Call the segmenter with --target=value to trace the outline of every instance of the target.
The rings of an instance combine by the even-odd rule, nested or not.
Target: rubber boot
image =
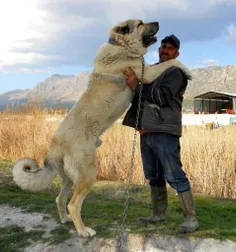
[[[178,194],[180,201],[182,210],[183,208],[184,219],[184,223],[179,226],[179,230],[181,233],[185,233],[194,232],[199,226],[196,215],[195,205],[193,197],[191,190],[188,191],[180,193],[178,193]]]
[[[167,190],[166,186],[162,187],[152,187],[151,185],[151,193],[152,211],[152,216],[148,217],[142,217],[138,219],[139,222],[152,223],[159,222],[167,220],[166,219],[167,201],[168,203],[167,196]]]

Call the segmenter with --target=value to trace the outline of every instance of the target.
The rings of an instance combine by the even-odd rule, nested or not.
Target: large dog
[[[159,28],[158,22],[148,23],[144,23],[139,20],[128,20],[114,27],[110,32],[110,39],[108,43],[103,44],[99,50],[94,62],[94,69],[90,76],[87,89],[79,100],[70,111],[60,125],[53,136],[49,148],[43,167],[41,169],[33,159],[22,159],[18,160],[13,168],[13,174],[15,182],[24,190],[38,191],[46,188],[57,174],[62,177],[63,183],[61,190],[56,200],[59,216],[62,223],[72,220],[79,235],[84,236],[92,236],[96,234],[94,230],[85,226],[82,221],[81,216],[81,210],[82,204],[97,176],[97,160],[96,149],[101,143],[99,136],[119,118],[129,106],[133,96],[133,92],[126,84],[122,72],[128,67],[132,67],[140,80],[142,76],[142,56],[147,52],[147,48],[156,41],[155,35]],[[173,65],[183,70],[190,79],[190,71],[177,60],[170,60],[154,66],[149,66],[145,65],[143,79],[145,84],[151,83],[155,79],[164,71]],[[67,214],[67,199],[71,189],[74,184],[74,193],[68,205],[69,216]]]

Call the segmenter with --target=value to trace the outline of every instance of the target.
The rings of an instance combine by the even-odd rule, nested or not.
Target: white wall
[[[236,115],[222,114],[182,114],[182,121],[183,125],[202,125],[206,123],[210,123],[213,122],[217,124],[222,125],[236,124]]]

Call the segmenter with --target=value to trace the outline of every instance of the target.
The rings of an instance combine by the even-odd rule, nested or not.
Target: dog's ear
[[[126,26],[119,26],[115,27],[114,31],[117,33],[124,35],[130,33],[130,29],[129,25],[124,25]]]

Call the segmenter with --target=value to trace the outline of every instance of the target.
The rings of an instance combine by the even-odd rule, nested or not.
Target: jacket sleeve
[[[163,107],[169,104],[170,101],[173,100],[177,93],[182,89],[184,84],[186,80],[181,70],[176,68],[166,74],[166,75],[159,85],[157,84],[153,89],[153,85],[144,84],[142,88],[143,88],[142,93],[143,98],[151,102],[155,102],[158,106]],[[140,92],[141,85],[137,85],[135,92],[139,94]]]

